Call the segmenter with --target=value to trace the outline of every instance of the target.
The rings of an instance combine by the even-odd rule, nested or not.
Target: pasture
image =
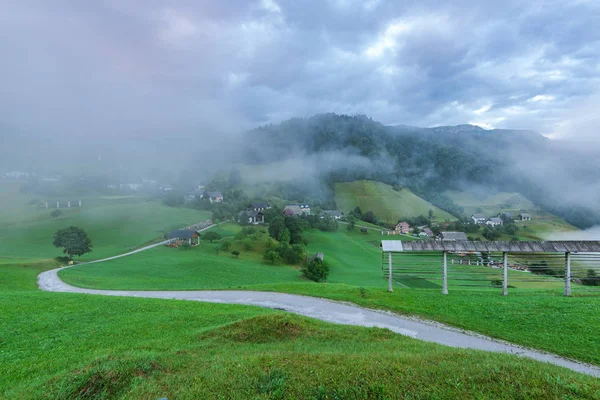
[[[427,216],[430,209],[434,211],[434,219],[438,221],[455,220],[453,216],[442,210],[416,195],[407,189],[396,191],[389,185],[379,182],[362,180],[346,183],[335,183],[335,198],[338,209],[346,213],[352,210],[357,206],[361,207],[362,212],[373,211],[380,220],[390,224],[395,224],[400,220],[404,218],[415,217],[421,215]]]
[[[545,364],[509,355],[454,349],[401,336],[382,329],[338,326],[276,311],[253,307],[166,300],[126,298],[38,292],[35,288],[36,275],[49,266],[34,264],[0,264],[0,307],[0,342],[2,346],[0,361],[0,397],[26,399],[86,398],[103,399],[150,398],[221,398],[225,392],[232,399],[259,398],[283,399],[304,398],[344,398],[363,399],[421,397],[463,398],[472,397],[491,397],[594,398],[600,395],[600,383],[597,379]]]
[[[190,209],[168,207],[157,201],[151,201],[137,197],[124,197],[83,198],[83,208],[61,209],[62,215],[56,218],[51,216],[51,209],[39,208],[29,203],[34,197],[18,193],[18,186],[13,183],[1,182],[1,188],[3,211],[0,215],[0,256],[15,258],[49,258],[63,255],[61,250],[52,245],[53,235],[57,230],[73,225],[83,228],[91,238],[93,245],[93,252],[83,256],[81,260],[90,260],[102,258],[126,252],[146,243],[154,240],[170,230],[211,218],[210,213]]]

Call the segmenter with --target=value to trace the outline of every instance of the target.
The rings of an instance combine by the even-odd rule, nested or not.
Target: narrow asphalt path
[[[511,354],[544,362],[567,368],[574,371],[600,378],[600,367],[576,362],[551,354],[524,348],[519,346],[489,338],[475,333],[462,331],[438,323],[407,317],[403,317],[392,313],[367,309],[355,305],[318,298],[280,293],[248,291],[144,291],[102,290],[78,288],[64,283],[58,276],[58,271],[67,267],[63,267],[41,273],[38,277],[38,286],[44,291],[88,294],[95,295],[169,299],[231,304],[250,305],[283,310],[305,316],[333,323],[358,326],[386,328],[396,333],[417,339],[458,348],[463,348]],[[165,243],[161,242],[122,255],[88,263],[96,263],[122,257],[152,248]]]

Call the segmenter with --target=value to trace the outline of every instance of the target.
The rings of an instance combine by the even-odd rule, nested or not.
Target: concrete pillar
[[[507,297],[508,293],[508,253],[504,251],[503,256],[503,278],[502,295]]]
[[[56,203],[56,207],[57,209],[60,208],[60,203],[58,200]]]
[[[447,274],[447,253],[445,250],[443,253],[443,285],[442,294],[447,295],[448,293]]]
[[[83,206],[82,205],[82,201],[80,199],[79,201],[79,207]]]
[[[188,239],[188,243],[191,247],[191,238]]]
[[[567,296],[571,296],[571,253],[567,251],[566,256],[566,263],[565,280],[565,284],[564,295]]]
[[[198,246],[200,243],[200,236],[198,236],[197,241]]]
[[[71,208],[71,201],[67,201],[68,208]]]
[[[388,292],[393,292],[393,288],[392,271],[392,252],[389,252],[388,255]]]
[[[45,206],[47,210],[49,207],[48,202],[45,202]]]

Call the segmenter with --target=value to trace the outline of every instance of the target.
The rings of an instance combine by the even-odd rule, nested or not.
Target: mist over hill
[[[330,114],[322,114],[307,118],[295,118],[276,125],[263,126],[249,132],[244,143],[244,160],[249,163],[259,164],[288,161],[291,168],[299,169],[298,159],[317,167],[305,169],[325,182],[341,182],[359,179],[372,179],[403,187],[407,187],[438,206],[456,214],[457,210],[449,199],[440,194],[447,189],[520,192],[550,212],[556,213],[578,227],[584,228],[600,224],[600,168],[589,153],[598,154],[595,148],[566,146],[533,131],[499,129],[487,130],[471,125],[448,126],[423,128],[402,125],[386,126],[365,116],[353,116]],[[285,175],[284,167],[279,173]]]

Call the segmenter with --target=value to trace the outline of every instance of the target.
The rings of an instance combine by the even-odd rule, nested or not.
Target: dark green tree
[[[324,261],[316,257],[309,262],[302,268],[302,272],[305,277],[310,280],[317,282],[326,282],[329,272],[329,267]]]
[[[92,244],[87,234],[83,229],[73,226],[59,230],[55,233],[53,243],[55,247],[63,248],[63,253],[69,255],[69,259],[72,260],[73,256],[80,256],[92,251]]]
[[[350,216],[348,220],[347,229],[347,231],[351,232],[355,229],[356,223],[356,219],[354,216]]]
[[[209,241],[211,243],[214,241],[220,240],[222,237],[219,233],[210,231],[204,234],[203,237],[204,239]]]
[[[264,253],[263,257],[265,261],[270,263],[273,265],[277,264],[277,263],[281,262],[282,259],[278,251],[274,249],[266,249]]]
[[[62,216],[62,211],[58,209],[51,211],[51,216],[54,218],[56,218],[60,216],[61,214]]]
[[[240,254],[240,252],[236,250],[232,251],[231,253],[235,258],[239,258]]]

